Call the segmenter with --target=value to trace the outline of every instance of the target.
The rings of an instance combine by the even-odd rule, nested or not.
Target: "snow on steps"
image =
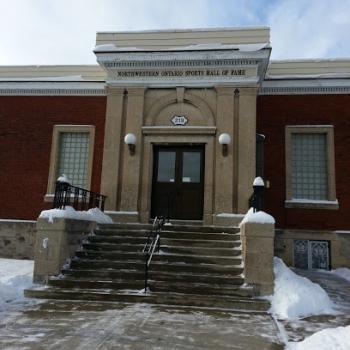
[[[61,277],[50,278],[48,288],[39,288],[26,291],[27,296],[42,298],[97,300],[129,302],[144,302],[148,303],[214,307],[254,310],[268,310],[269,302],[253,299],[254,292],[252,288],[244,287],[242,275],[243,269],[239,229],[193,225],[193,226],[178,225],[166,226],[162,233],[160,254],[155,254],[149,271],[149,285],[152,293],[137,293],[144,285],[144,259],[141,253],[150,225],[134,224],[105,224],[99,226],[94,235],[90,235],[72,260],[69,268],[63,269]]]

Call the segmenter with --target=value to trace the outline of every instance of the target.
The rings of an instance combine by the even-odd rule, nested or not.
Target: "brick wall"
[[[76,124],[95,125],[95,145],[92,178],[92,191],[99,191],[102,163],[106,97],[56,96],[52,97],[44,96],[11,96],[7,97],[1,96],[0,101],[0,218],[23,219],[36,219],[41,210],[45,207],[51,207],[43,202],[47,187],[53,126],[57,124]]]
[[[350,229],[350,99],[350,95],[298,95],[294,96],[259,96],[257,108],[257,131],[266,135],[265,148],[265,178],[270,181],[271,187],[266,190],[266,210],[276,217],[276,227],[282,228],[315,229]],[[285,125],[309,125],[334,125],[335,151],[336,192],[340,208],[336,210],[284,209],[285,191]]]

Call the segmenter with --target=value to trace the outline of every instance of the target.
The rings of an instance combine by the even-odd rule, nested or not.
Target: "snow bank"
[[[275,223],[275,219],[270,215],[262,211],[256,212],[254,214],[253,208],[250,208],[244,218],[241,223],[241,225],[248,222],[253,223],[269,224],[273,224]]]
[[[286,349],[289,350],[346,350],[350,349],[350,326],[345,327],[340,327],[322,330],[306,338],[302,342],[296,343],[289,343]]]
[[[0,311],[4,310],[9,302],[16,301],[24,298],[23,291],[24,289],[29,288],[32,284],[32,279],[34,264],[34,262],[30,260],[1,259],[0,259]]]
[[[286,266],[280,258],[274,257],[274,269],[275,279],[274,294],[271,298],[271,305],[270,312],[283,319],[291,319],[291,320],[312,315],[330,314],[334,314],[335,312],[333,305],[327,294],[319,285],[312,282],[306,278],[299,276]]]
[[[350,269],[346,268],[340,268],[330,271],[338,276],[343,278],[350,282]]]
[[[87,211],[76,211],[72,206],[66,206],[66,209],[55,209],[45,210],[40,213],[39,218],[48,220],[51,224],[55,218],[62,218],[82,220],[95,221],[98,223],[113,223],[113,220],[99,209],[97,208],[90,209]]]

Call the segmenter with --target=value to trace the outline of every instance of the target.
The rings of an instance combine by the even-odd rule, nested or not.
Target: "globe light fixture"
[[[228,146],[231,142],[231,136],[227,133],[221,133],[219,137],[219,142],[222,146],[222,154],[223,156],[227,156],[228,152]]]
[[[134,155],[135,153],[136,137],[133,133],[129,133],[124,137],[124,141],[126,145],[128,145],[129,150],[130,154],[130,155]]]

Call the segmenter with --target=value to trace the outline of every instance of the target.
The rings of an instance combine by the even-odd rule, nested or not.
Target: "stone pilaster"
[[[120,191],[118,178],[120,171],[120,167],[121,161],[120,157],[123,134],[123,114],[124,92],[124,88],[115,88],[109,87],[108,90],[106,114],[103,159],[101,179],[101,193],[107,196],[105,209],[115,211],[117,208],[117,193]]]
[[[123,165],[122,182],[121,203],[120,210],[123,212],[138,213],[139,209],[140,192],[142,161],[143,139],[142,131],[144,106],[145,88],[142,87],[138,88],[127,88],[128,93],[127,114],[125,129],[125,134],[132,133],[136,136],[136,144],[135,153],[131,155],[127,146],[124,144],[123,157],[124,160]]]
[[[239,104],[238,129],[235,135],[238,139],[237,160],[236,164],[237,178],[237,212],[243,214],[247,212],[249,199],[252,193],[252,185],[255,177],[256,167],[256,114],[257,92],[257,88],[239,88]]]
[[[274,284],[273,258],[274,256],[274,224],[266,223],[265,224],[259,223],[248,222],[241,225],[242,252],[244,263],[244,278],[246,283],[255,287],[257,295],[269,295],[273,294]]]
[[[214,144],[215,150],[215,214],[226,213],[233,213],[233,206],[234,191],[233,184],[234,156],[234,151],[232,145],[234,130],[234,87],[217,86],[216,88],[217,94],[217,111],[216,122],[217,130],[216,139]],[[231,137],[231,143],[228,147],[228,151],[226,157],[222,153],[222,146],[218,143],[218,139],[221,133],[228,133]]]

